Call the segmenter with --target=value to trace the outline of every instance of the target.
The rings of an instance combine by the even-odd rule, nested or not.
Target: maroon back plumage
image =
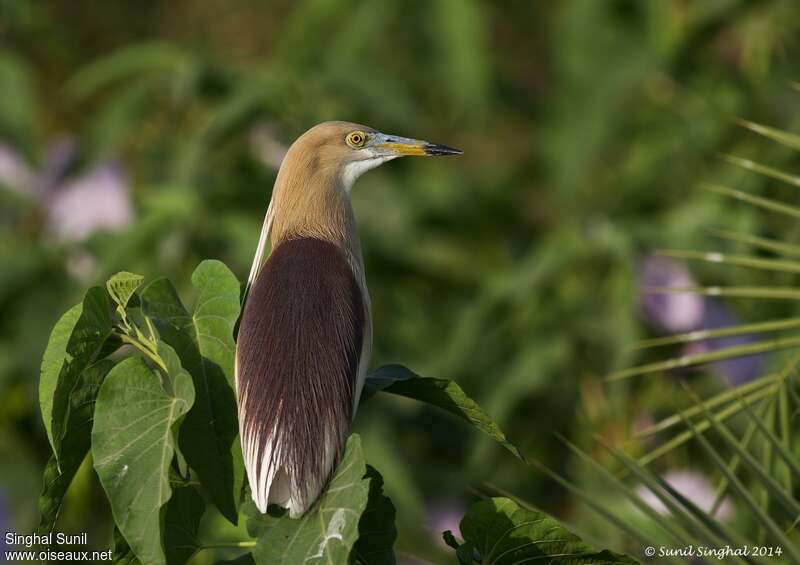
[[[242,443],[248,475],[256,502],[263,513],[268,501],[288,506],[293,515],[302,514],[322,490],[341,455],[352,421],[357,376],[365,329],[365,302],[351,266],[342,250],[331,242],[308,237],[283,241],[273,250],[251,289],[240,325],[237,348],[237,385]]]

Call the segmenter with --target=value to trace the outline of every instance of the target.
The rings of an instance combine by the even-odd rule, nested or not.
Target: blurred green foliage
[[[594,477],[551,433],[555,430],[590,450],[594,433],[615,441],[627,438],[638,417],[671,410],[676,383],[659,375],[608,386],[603,375],[642,360],[629,346],[645,331],[637,320],[636,263],[648,249],[665,246],[707,249],[706,226],[800,238],[797,227],[697,190],[698,181],[714,180],[769,193],[775,185],[714,158],[722,151],[790,169],[798,158],[777,144],[764,144],[735,125],[738,117],[795,130],[800,126],[800,104],[789,83],[796,78],[800,6],[790,0],[544,2],[288,0],[266,3],[244,0],[113,2],[0,0],[0,144],[18,153],[28,171],[25,183],[0,190],[0,479],[15,528],[28,532],[36,521],[35,500],[49,445],[36,408],[37,371],[50,327],[88,286],[121,269],[188,282],[191,269],[204,258],[221,258],[242,279],[247,273],[283,147],[310,126],[327,118],[359,121],[384,131],[446,143],[465,150],[461,160],[405,160],[379,169],[360,180],[354,194],[374,312],[375,365],[399,361],[425,376],[454,379],[490,413],[521,449],[590,488]],[[626,549],[612,531],[552,483],[448,418],[414,403],[386,398],[367,404],[356,421],[368,460],[380,469],[398,512],[398,553],[440,562],[446,554],[437,534],[457,524],[447,516],[462,513],[473,492],[508,491],[564,518],[616,548]],[[133,199],[134,221],[123,230],[67,239],[53,229],[53,201],[67,183],[109,159],[120,164]],[[92,545],[108,548],[112,534],[97,480],[86,463],[70,491],[60,525],[66,531],[89,531]],[[765,274],[698,266],[701,280],[754,285]],[[787,305],[735,303],[741,316],[753,322],[786,313]],[[76,148],[68,166],[52,177],[54,143],[68,138]],[[210,538],[228,536],[218,515],[203,522]],[[660,464],[683,466],[690,455],[675,453]],[[196,562],[210,562],[212,552],[203,552]]]

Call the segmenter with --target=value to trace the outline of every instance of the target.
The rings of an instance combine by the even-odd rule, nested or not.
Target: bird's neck
[[[295,175],[291,169],[287,170],[281,169],[273,191],[273,221],[271,229],[271,237],[273,248],[278,246],[283,241],[303,237],[312,237],[333,243],[347,253],[358,263],[362,262],[361,251],[349,191],[343,186],[341,176],[337,174],[325,175],[317,175],[311,178]]]

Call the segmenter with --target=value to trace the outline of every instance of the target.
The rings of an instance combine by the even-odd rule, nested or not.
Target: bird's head
[[[332,121],[322,123],[314,127],[297,139],[290,149],[287,158],[304,162],[308,172],[317,172],[325,176],[335,176],[340,179],[344,188],[349,191],[356,179],[365,172],[387,161],[404,156],[437,156],[462,154],[462,151],[451,147],[420,140],[382,133],[372,128],[351,122]]]
[[[389,160],[408,155],[417,156],[453,155],[463,153],[453,148],[424,141],[385,134],[363,125],[347,122],[336,121],[322,123],[308,130],[291,145],[281,165],[259,243],[259,247],[249,280],[254,281],[268,234],[274,245],[285,239],[300,236],[308,236],[336,242],[350,249],[354,255],[360,256],[350,198],[350,192],[354,182],[361,174]]]

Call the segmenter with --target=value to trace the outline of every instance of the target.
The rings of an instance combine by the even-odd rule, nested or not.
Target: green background
[[[37,404],[38,368],[50,329],[63,311],[79,300],[83,290],[119,270],[172,278],[190,304],[189,274],[203,258],[219,258],[243,280],[248,272],[282,148],[313,124],[330,118],[357,121],[388,133],[445,143],[465,150],[462,158],[397,160],[361,178],[353,193],[372,300],[375,332],[373,365],[400,362],[422,375],[455,380],[485,408],[522,450],[591,489],[593,477],[553,435],[557,431],[592,452],[595,434],[638,451],[647,447],[625,443],[639,420],[670,412],[681,398],[677,381],[662,373],[611,385],[602,379],[614,370],[663,356],[641,355],[630,346],[651,331],[640,321],[636,270],[642,258],[658,247],[716,248],[703,228],[715,227],[800,238],[797,228],[698,190],[702,180],[769,192],[779,188],[721,162],[718,153],[734,153],[791,170],[797,159],[781,146],[766,143],[736,125],[739,117],[791,130],[800,128],[800,96],[796,91],[800,8],[795,1],[572,1],[560,2],[449,0],[165,1],[123,2],[0,0],[0,147],[23,162],[30,175],[25,189],[0,185],[0,526],[27,533],[36,523],[41,471],[50,452]],[[508,492],[557,515],[603,546],[639,552],[551,481],[448,417],[410,401],[380,396],[363,407],[356,421],[368,461],[381,471],[398,511],[398,553],[405,563],[445,561],[440,530],[453,527],[475,495]],[[108,162],[129,188],[134,220],[122,230],[66,240],[51,224],[53,195]],[[109,510],[88,461],[69,494],[59,527],[66,532],[88,531],[92,547],[109,548],[112,531]],[[765,280],[763,275],[698,266],[701,282],[751,284]],[[787,313],[787,306],[736,301],[732,306],[743,320],[756,321]],[[657,462],[654,469],[703,468],[688,452],[679,451]],[[203,526],[210,538],[234,537],[219,517],[209,516]],[[54,148],[71,146],[69,163],[52,175]],[[698,386],[715,391],[718,381],[701,373],[692,376]],[[206,550],[194,562],[207,563],[224,554]]]

